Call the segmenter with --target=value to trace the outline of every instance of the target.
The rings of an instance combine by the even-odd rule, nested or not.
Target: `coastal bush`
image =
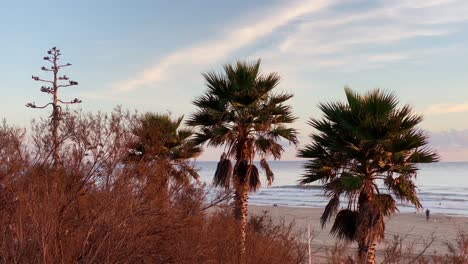
[[[448,263],[461,264],[468,263],[468,232],[465,230],[461,230],[458,235],[454,242],[447,242],[445,243],[448,252],[442,256],[433,256],[432,258],[435,263],[439,263],[443,264]]]
[[[0,202],[0,263],[238,263],[239,229],[225,200],[231,197],[229,193],[210,203],[207,198],[207,187],[195,181],[169,181],[158,179],[155,172],[166,166],[155,159],[150,162],[133,162],[127,166],[124,161],[129,152],[128,147],[134,140],[131,130],[137,116],[118,109],[110,114],[89,114],[79,111],[67,113],[61,123],[61,147],[59,152],[61,164],[57,169],[52,159],[50,145],[52,139],[47,131],[38,131],[30,136],[31,142],[26,141],[24,130],[11,127],[5,123],[0,129]],[[247,227],[246,255],[247,263],[304,263],[304,246],[292,231],[292,226],[284,224],[274,224],[264,216],[257,218],[253,217]],[[47,127],[47,120],[38,120],[33,124],[38,127]]]
[[[438,241],[434,235],[417,240],[408,240],[406,236],[404,237],[396,235],[391,239],[385,241],[385,247],[377,255],[377,263],[394,264],[406,263],[429,264],[461,264],[468,263],[468,236],[465,230],[461,230],[456,238],[454,242],[444,241]],[[324,248],[326,261],[322,263],[334,264],[338,263],[343,264],[351,264],[356,263],[348,244],[336,243],[334,245]],[[438,251],[433,249],[435,242],[441,243],[446,246]],[[313,258],[319,259],[324,258],[315,253]]]

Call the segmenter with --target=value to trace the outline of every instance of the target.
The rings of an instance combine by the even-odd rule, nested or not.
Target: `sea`
[[[422,164],[418,164],[419,170],[415,181],[418,188],[419,199],[424,208],[418,211],[420,212],[430,209],[431,213],[437,213],[449,215],[459,215],[468,216],[468,162],[437,162],[439,163]],[[249,194],[249,204],[262,205],[272,205],[296,207],[308,207],[323,208],[328,202],[319,183],[304,186],[297,184],[304,173],[304,161],[270,161],[269,164],[275,175],[275,179],[271,187],[267,186],[265,177],[262,177],[262,187],[255,193]],[[198,161],[197,166],[200,170],[201,181],[210,186],[216,169],[217,161]],[[400,212],[417,212],[413,205],[401,203],[398,206]]]

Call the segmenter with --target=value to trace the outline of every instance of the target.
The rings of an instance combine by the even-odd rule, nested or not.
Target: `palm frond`
[[[415,150],[410,157],[409,156],[408,162],[421,163],[427,163],[438,162],[440,158],[438,154],[435,150],[428,148],[422,148]]]
[[[268,99],[267,105],[275,106],[279,104],[281,104],[285,102],[293,97],[293,94],[289,93],[274,93],[276,94],[271,94],[269,98]]]
[[[423,121],[423,116],[419,114],[414,113],[412,107],[408,105],[404,105],[403,107],[398,110],[396,110],[392,117],[392,119],[398,121],[400,130],[403,131],[409,130],[416,126]]]
[[[260,187],[261,185],[260,177],[258,169],[255,165],[247,163],[249,162],[245,160],[244,160],[237,163],[234,169],[234,173],[233,173],[235,178],[234,180],[240,184],[243,187],[246,183],[250,191],[256,192]]]
[[[333,197],[337,193],[341,194],[342,193],[347,194],[350,196],[361,192],[364,187],[366,183],[364,179],[358,175],[354,175],[346,172],[342,172],[339,177],[330,180],[323,185],[323,188],[326,195]]]
[[[191,115],[189,119],[186,122],[187,125],[192,126],[212,127],[223,123],[223,120],[222,113],[218,113],[204,109],[198,111]]]
[[[210,72],[206,73],[201,74],[204,78],[206,82],[206,86],[208,87],[208,91],[207,96],[213,95],[215,99],[216,98],[224,98],[229,97],[225,95],[227,95],[229,88],[229,84],[224,75],[219,73],[213,72]],[[200,106],[201,108],[205,108],[205,106]]]
[[[261,186],[261,182],[259,173],[258,169],[255,165],[251,164],[252,165],[249,165],[248,173],[249,183],[249,190],[252,192],[256,192]]]
[[[324,228],[326,224],[337,211],[339,207],[340,204],[339,193],[336,193],[333,197],[328,203],[325,208],[323,213],[320,219],[321,224],[322,228]]]
[[[271,73],[267,75],[260,75],[257,79],[257,89],[258,89],[265,95],[269,92],[276,87],[277,87],[280,82],[281,79],[278,73]]]
[[[248,178],[248,174],[247,176],[249,165],[247,161],[248,160],[240,160],[242,161],[237,161],[236,165],[234,167],[234,172],[233,174],[235,178],[235,181],[239,182],[241,185],[247,182]]]
[[[233,173],[233,169],[232,162],[228,159],[226,154],[224,153],[223,153],[217,166],[213,179],[213,185],[216,186],[220,186],[225,188],[228,189],[230,188],[231,180]]]
[[[377,120],[382,120],[386,118],[393,113],[398,104],[398,99],[394,93],[389,91],[383,91],[379,89],[375,89],[368,92],[364,97],[362,101],[364,111],[370,115]]]
[[[289,142],[295,144],[297,144],[298,140],[297,139],[297,133],[296,129],[292,128],[288,128],[283,125],[279,125],[273,128],[267,133],[269,137],[273,139],[278,140],[281,138],[285,139]]]
[[[337,188],[340,188],[342,192],[351,193],[356,192],[362,189],[365,182],[363,178],[359,175],[354,175],[350,173],[341,173],[341,175],[338,179],[339,183],[339,187]]]
[[[375,202],[384,216],[389,216],[397,211],[398,211],[398,209],[396,205],[396,202],[390,194],[378,194],[375,198]]]
[[[278,143],[273,139],[262,136],[258,136],[256,140],[255,141],[255,145],[256,151],[260,153],[262,156],[266,156],[271,155],[276,159],[280,158],[282,153],[285,149]]]
[[[409,202],[414,205],[417,209],[422,207],[422,206],[417,195],[417,191],[416,186],[413,180],[408,177],[404,175],[401,175],[395,178],[391,176],[386,177],[384,181],[385,187],[386,185],[398,199],[405,202]]]
[[[358,93],[354,91],[350,88],[349,87],[345,87],[345,93],[347,100],[347,102],[351,110],[356,113],[360,111],[359,109],[362,107],[362,101],[361,97]]]
[[[334,223],[330,231],[332,234],[340,240],[354,241],[356,237],[357,226],[358,216],[358,212],[347,209],[338,212],[335,219]]]
[[[317,159],[312,161],[306,161],[304,166],[305,170],[305,173],[299,181],[300,184],[307,184],[315,182],[320,180],[325,182],[331,179],[335,178],[337,169],[333,164],[326,161]]]
[[[264,158],[260,160],[260,164],[263,169],[265,171],[266,179],[267,177],[268,186],[270,186],[274,180],[274,174],[266,160]]]

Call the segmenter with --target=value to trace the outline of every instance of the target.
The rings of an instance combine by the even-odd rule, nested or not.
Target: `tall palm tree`
[[[136,124],[132,132],[135,137],[135,141],[131,145],[131,152],[128,158],[129,161],[133,161],[146,162],[158,165],[158,171],[151,177],[159,177],[158,182],[163,183],[163,186],[167,186],[169,179],[183,183],[187,183],[192,179],[198,180],[199,176],[190,161],[194,158],[198,157],[201,152],[201,148],[192,144],[192,139],[193,133],[191,129],[180,127],[184,117],[177,118],[173,120],[168,114],[163,114],[147,113],[138,119]]]
[[[200,128],[195,137],[195,143],[216,147],[224,146],[225,151],[221,156],[213,181],[214,185],[229,188],[233,186],[235,191],[234,202],[234,218],[240,222],[240,252],[241,260],[245,250],[245,232],[247,221],[247,207],[248,191],[257,191],[260,186],[259,171],[253,162],[255,157],[260,158],[260,165],[264,169],[269,185],[273,180],[273,174],[266,160],[269,155],[278,160],[281,156],[283,151],[282,141],[297,144],[296,130],[285,126],[297,119],[293,115],[291,107],[284,103],[294,95],[286,93],[274,93],[273,89],[280,83],[280,76],[276,73],[264,74],[260,73],[260,59],[253,63],[239,62],[233,65],[225,65],[223,73],[210,72],[203,74],[208,89],[205,94],[198,98],[192,103],[199,108],[188,120],[187,124]],[[231,159],[236,160],[233,167]]]
[[[319,106],[324,115],[322,119],[311,119],[309,123],[317,132],[311,135],[312,142],[297,152],[299,157],[311,159],[305,163],[305,174],[300,182],[304,184],[321,181],[325,193],[330,199],[321,217],[322,228],[335,214],[337,215],[330,232],[339,238],[358,242],[358,263],[373,263],[375,246],[384,236],[385,226],[383,218],[397,211],[396,199],[412,204],[417,208],[421,208],[414,180],[418,170],[414,163],[423,162],[434,162],[438,160],[438,154],[426,146],[428,140],[426,135],[416,127],[422,120],[422,116],[415,114],[408,104],[398,109],[398,99],[394,94],[377,89],[361,95],[345,87],[346,101],[321,104]],[[346,209],[339,210],[341,201],[344,197]]]

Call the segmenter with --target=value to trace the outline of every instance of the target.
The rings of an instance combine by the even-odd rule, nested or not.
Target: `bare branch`
[[[52,105],[52,103],[49,103],[43,106],[35,106],[37,105],[33,102],[34,103],[28,103],[27,102],[26,107],[39,109],[43,109],[47,107],[48,105]]]
[[[54,93],[54,89],[50,87],[42,86],[40,90],[42,92],[52,94]]]
[[[436,239],[436,238],[433,232],[429,241],[425,241],[425,246],[421,252],[407,263],[410,263],[408,264],[413,263],[423,255],[427,250],[434,242]]]
[[[66,102],[59,99],[58,100],[60,103],[65,104],[74,104],[81,103],[82,101],[76,98],[71,101],[68,101]]]
[[[216,206],[221,203],[230,199],[232,199],[232,191],[230,191],[217,195],[211,202],[201,209],[203,211],[204,211],[212,207]]]
[[[32,79],[36,81],[39,81],[53,84],[53,81],[45,80],[40,78],[36,76],[32,76]]]
[[[78,85],[78,82],[70,80],[69,83],[70,84],[62,85],[57,85],[57,87],[67,87],[71,86]]]
[[[49,69],[44,66],[40,68],[42,69],[40,70],[47,71],[54,71],[51,69]]]
[[[43,59],[52,63],[53,63],[53,61],[50,57],[46,56],[48,57],[44,57]]]

